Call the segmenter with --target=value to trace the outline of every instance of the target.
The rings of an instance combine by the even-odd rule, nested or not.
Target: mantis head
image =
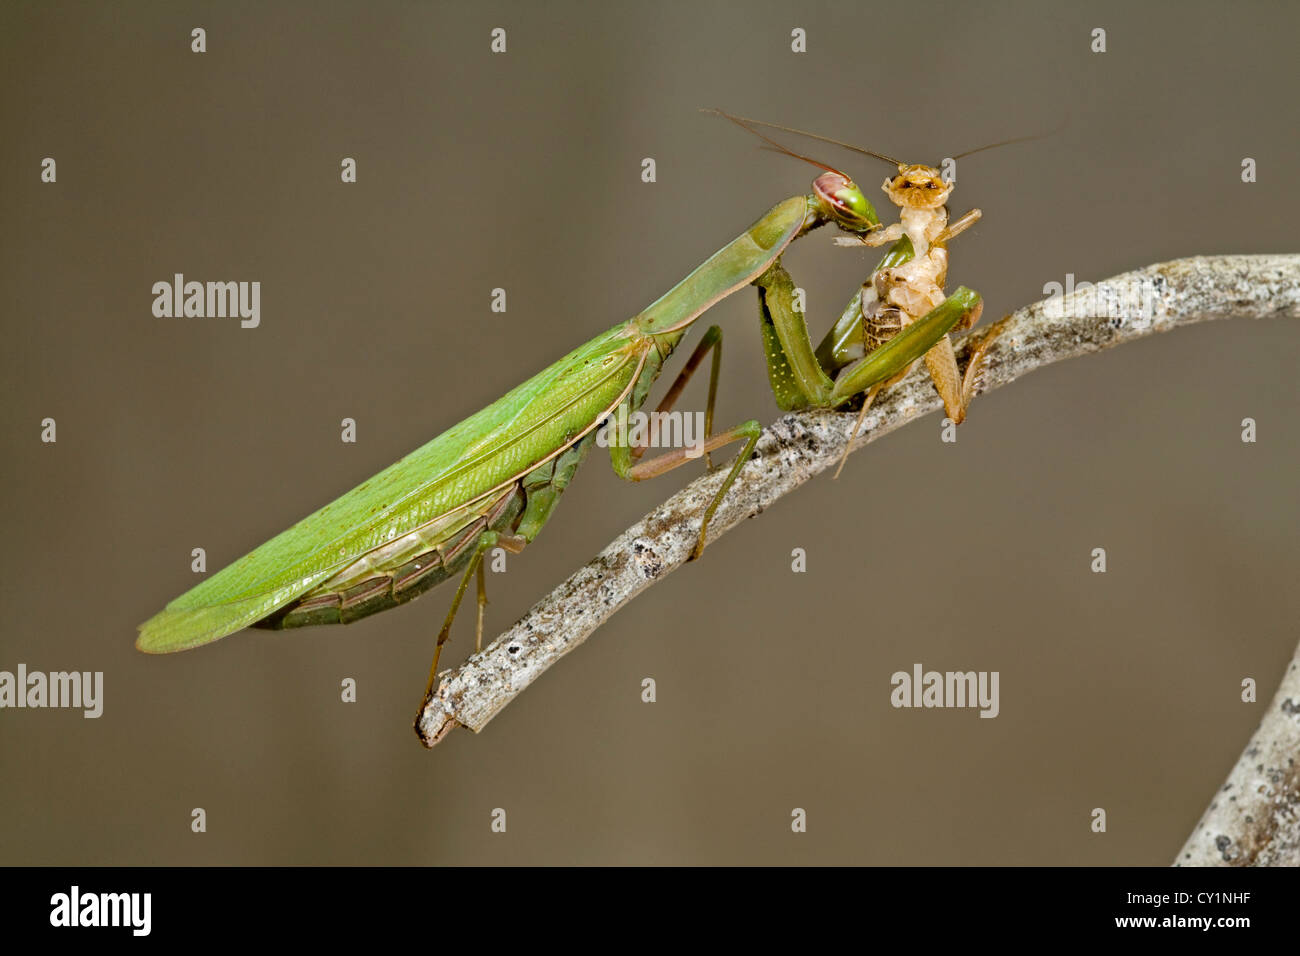
[[[891,201],[900,207],[919,209],[934,209],[945,206],[954,184],[945,182],[938,169],[920,164],[899,164],[897,175],[884,181],[882,187]]]
[[[880,224],[871,205],[860,188],[844,174],[837,171],[828,171],[817,177],[813,184],[813,192],[824,213],[843,229],[857,233],[869,231]]]
[[[758,130],[754,126],[772,126],[776,125],[734,116],[721,110],[709,109],[704,111],[724,117],[767,143],[766,147],[824,170],[813,183],[814,198],[821,214],[846,231],[856,233],[866,233],[881,226],[875,210],[862,191],[848,176],[832,167],[787,148]]]

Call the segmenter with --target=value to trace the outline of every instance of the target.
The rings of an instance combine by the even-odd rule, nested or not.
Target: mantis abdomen
[[[589,433],[562,453],[506,486],[456,512],[451,519],[412,533],[367,554],[312,591],[252,625],[261,628],[279,629],[326,624],[346,624],[410,601],[449,578],[460,575],[474,555],[473,545],[485,530],[531,542],[592,445],[595,433]]]

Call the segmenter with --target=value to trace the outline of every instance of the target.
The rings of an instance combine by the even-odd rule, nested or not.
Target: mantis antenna
[[[812,158],[794,151],[776,141],[754,128],[755,124],[797,133],[802,132],[777,125],[735,116],[717,108],[704,108],[700,111],[724,117],[767,143],[769,149],[804,161],[828,172],[832,172],[849,179],[847,175],[837,169]],[[818,139],[824,138],[809,134],[803,134]],[[885,157],[877,157],[891,161]]]
[[[702,112],[710,112],[724,117],[741,126],[786,153],[806,160],[824,168],[828,167],[795,153],[777,143],[752,127],[761,126],[781,130],[835,145],[873,157],[896,166],[907,165],[889,156],[818,134],[774,123],[734,116],[718,109],[706,109]]]

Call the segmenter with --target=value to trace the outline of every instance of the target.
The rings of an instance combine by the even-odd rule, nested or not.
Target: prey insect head
[[[938,169],[920,164],[900,164],[898,174],[890,179],[886,179],[882,187],[892,202],[899,206],[921,209],[935,209],[945,205],[953,187],[951,183],[945,182]]]

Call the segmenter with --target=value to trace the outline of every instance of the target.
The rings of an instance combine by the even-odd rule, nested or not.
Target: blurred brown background
[[[463,732],[426,753],[409,728],[451,588],[345,628],[243,633],[202,650],[156,659],[133,650],[135,626],[194,583],[189,549],[203,546],[214,571],[483,405],[575,345],[641,309],[780,198],[806,190],[813,173],[697,109],[717,105],[925,161],[1069,122],[1054,136],[963,160],[953,211],[982,206],[986,219],[954,245],[951,281],[979,288],[994,316],[1041,297],[1044,282],[1097,278],[1188,254],[1296,251],[1295,7],[1278,4],[1099,5],[1088,11],[1038,4],[690,3],[659,4],[5,4],[0,10],[4,334],[4,553],[0,669],[103,670],[106,712],[0,711],[0,861],[7,863],[643,863],[1162,864],[1171,860],[1253,730],[1297,639],[1297,327],[1285,322],[1209,324],[1049,369],[978,400],[954,447],[932,416],[854,457],[840,481],[821,480],[712,546],[703,560],[654,587],[476,736]],[[493,635],[697,470],[629,486],[594,453],[540,540],[489,582]],[[711,313],[727,332],[719,422],[777,417],[764,374],[751,291]],[[912,667],[1001,671],[1001,715],[891,709],[889,675]],[[173,276],[262,281],[262,324],[153,318],[150,285]],[[821,233],[787,256],[819,334],[873,263]],[[885,215],[881,165],[820,146],[813,153],[859,176]],[[459,662],[473,642],[466,614],[444,660]],[[1110,573],[1089,573],[1092,548],[1108,549]],[[1260,704],[1239,702],[1242,678],[1258,680]],[[340,184],[339,162],[356,157],[360,182]],[[790,573],[791,548],[808,549],[809,573]],[[1109,811],[1109,833],[1089,832],[1091,808]],[[339,442],[341,418],[358,420],[359,443]],[[489,31],[508,30],[508,53],[489,53]],[[790,833],[791,808],[808,810],[808,833]],[[1258,184],[1239,181],[1244,156],[1258,160]],[[58,184],[38,181],[45,156],[57,159]],[[488,310],[495,286],[508,289],[508,313]],[[44,417],[58,420],[58,444],[39,441]],[[343,678],[358,680],[358,703],[339,702]],[[206,28],[208,53],[189,52],[193,27]],[[790,53],[791,29],[807,30],[808,53]],[[208,833],[190,832],[191,808],[207,810]],[[1258,444],[1238,438],[1245,416],[1258,420]],[[1106,29],[1108,53],[1090,53],[1092,28]],[[489,831],[495,807],[508,810],[508,833]],[[645,676],[657,679],[658,703],[639,700]],[[658,182],[639,181],[645,156],[657,159]]]

